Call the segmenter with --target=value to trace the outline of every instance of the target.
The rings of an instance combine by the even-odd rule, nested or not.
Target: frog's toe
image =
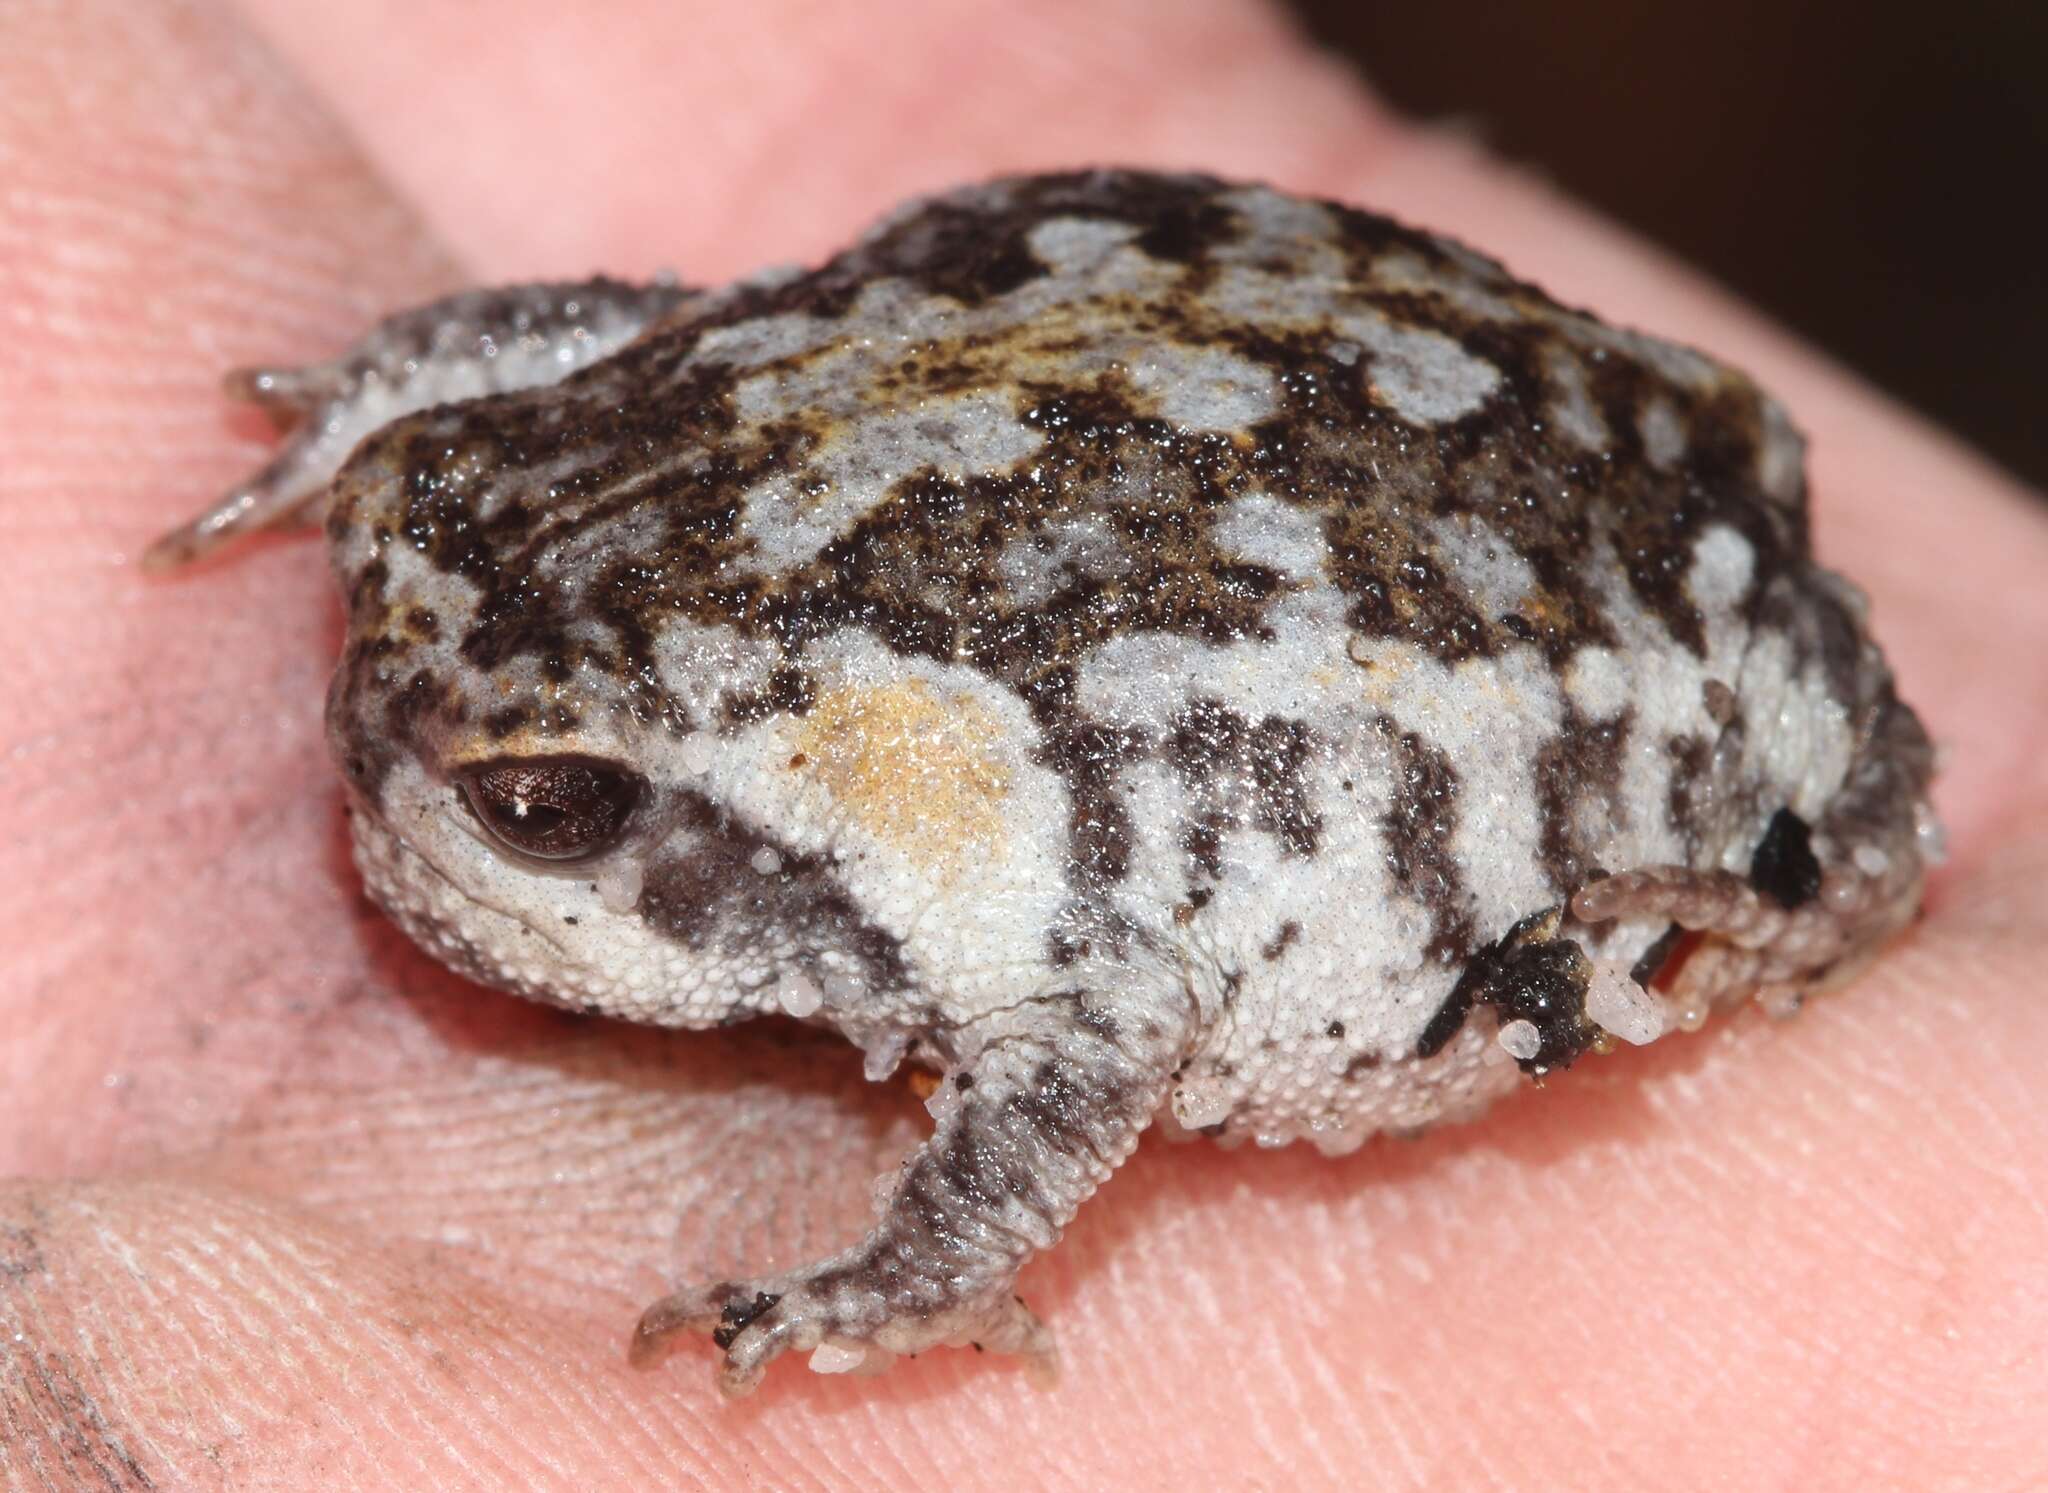
[[[270,462],[203,512],[153,541],[143,553],[141,564],[147,571],[170,571],[205,556],[239,534],[312,521],[327,495],[327,485],[337,462],[332,451],[339,445],[330,425],[316,416],[307,417]]]
[[[167,571],[199,559],[240,534],[314,521],[325,502],[334,473],[356,441],[384,420],[389,411],[366,393],[364,376],[343,360],[292,367],[245,368],[229,373],[224,382],[226,393],[259,405],[288,436],[269,462],[203,512],[152,542],[141,562],[148,571]]]
[[[743,1288],[729,1284],[677,1292],[656,1302],[643,1312],[628,1347],[629,1360],[637,1368],[651,1368],[673,1353],[686,1333],[710,1333],[719,1327],[723,1313],[734,1308]],[[756,1290],[748,1299],[765,1298],[756,1309],[765,1310],[775,1302],[772,1294]]]
[[[223,391],[231,398],[258,405],[287,425],[314,412],[318,407],[346,398],[351,391],[351,380],[345,363],[325,362],[295,367],[250,367],[231,370],[223,379]]]
[[[629,1360],[637,1367],[652,1367],[675,1349],[684,1333],[707,1333],[725,1355],[718,1382],[726,1394],[737,1397],[753,1391],[771,1362],[786,1351],[819,1348],[830,1335],[839,1339],[840,1360],[832,1365],[836,1372],[859,1365],[858,1342],[824,1302],[802,1284],[786,1281],[726,1282],[677,1293],[656,1303],[642,1315],[629,1348]]]

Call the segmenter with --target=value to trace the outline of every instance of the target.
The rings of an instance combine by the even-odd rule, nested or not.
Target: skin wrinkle
[[[1167,1216],[1180,1216],[1189,1199],[1171,1175],[1189,1166],[1183,1153],[1155,1148],[1099,1204],[1116,1210],[1120,1219],[1135,1213],[1151,1216],[1128,1226],[1111,1219],[1102,1220],[1100,1234],[1122,1246],[1094,1254],[1095,1266],[1070,1266],[1060,1305],[1094,1308],[1104,1326],[1089,1342],[1069,1342],[1070,1359],[1085,1350],[1106,1359],[1122,1358],[1127,1367],[1037,1404],[1004,1375],[945,1371],[936,1363],[913,1366],[917,1375],[907,1428],[898,1418],[907,1408],[835,1393],[839,1385],[804,1385],[769,1408],[775,1418],[736,1432],[731,1423],[695,1416],[698,1401],[683,1388],[608,1380],[619,1394],[657,1396],[650,1429],[642,1418],[612,1423],[620,1440],[639,1449],[638,1473],[612,1479],[632,1485],[671,1475],[680,1464],[678,1434],[696,1436],[696,1446],[728,1451],[734,1438],[744,1442],[772,1430],[776,1438],[820,1448],[808,1454],[814,1461],[779,1460],[761,1465],[781,1471],[788,1482],[812,1477],[809,1467],[872,1468],[899,1487],[904,1465],[891,1454],[915,1445],[926,1454],[908,1464],[927,1476],[936,1469],[972,1466],[963,1450],[969,1426],[981,1426],[983,1395],[1019,1438],[1035,1436],[1075,1462],[1098,1471],[1114,1465],[1121,1438],[1097,1434],[1084,1405],[1099,1396],[1102,1404],[1135,1416],[1138,1385],[1171,1387],[1185,1391],[1182,1403],[1215,1411],[1208,1419],[1220,1426],[1230,1417],[1214,1402],[1199,1397],[1217,1378],[1234,1379],[1245,1362],[1301,1376],[1312,1387],[1317,1381],[1296,1366],[1304,1355],[1310,1363],[1336,1363],[1336,1352],[1354,1355],[1318,1397],[1318,1423],[1334,1436],[1354,1433],[1352,1466],[1414,1485],[1454,1478],[1460,1469],[1432,1414],[1442,1402],[1391,1393],[1377,1442],[1354,1434],[1364,1418],[1382,1413],[1379,1403],[1364,1411],[1386,1385],[1396,1387],[1443,1364],[1442,1357],[1360,1366],[1355,1355],[1393,1335],[1433,1352],[1433,1345],[1455,1346],[1463,1312],[1459,1302],[1442,1302],[1434,1316],[1420,1320],[1402,1316],[1400,1294],[1375,1293],[1372,1315],[1358,1309],[1359,1297],[1330,1296],[1343,1282],[1314,1276],[1328,1261],[1369,1262],[1374,1256],[1361,1242],[1411,1239],[1419,1217],[1450,1221],[1475,1211],[1480,1194],[1499,1199],[1502,1228],[1533,1221],[1496,1170],[1486,1187],[1439,1174],[1466,1152],[1483,1156],[1509,1143],[1498,1131],[1528,1123],[1539,1134],[1576,1134],[1574,1147],[1611,1145],[1669,1162],[1669,1133],[1650,1127],[1647,1134],[1636,1111],[1610,1097],[1614,1086],[1646,1090],[1655,1099],[1675,1078],[1691,1095],[1685,1107],[1690,1146],[1711,1146],[1711,1132],[1740,1122],[1740,1115],[1774,1113],[1773,1090],[1765,1080],[1778,1075],[1771,1053],[1789,1044],[1835,1063],[1860,1086],[1871,1074],[1889,1074],[1897,1087],[1882,1102],[1887,1108],[1918,1098],[1911,1115],[1953,1125],[2012,1170],[2027,1166],[2028,1157],[1998,1132],[1970,1123],[1974,1103],[1993,1104],[1982,1085],[1971,1086],[1986,1064],[2018,1063],[2020,1054],[2038,1049],[2039,1027],[2020,998],[2038,988],[2030,971],[2040,966],[2015,928],[2011,945],[1993,946],[1994,958],[1965,946],[1974,937],[1990,937],[1984,921],[1997,904],[2039,907],[2038,874],[2031,883],[1991,856],[1992,835],[2039,838],[2040,829],[2022,810],[2040,803],[2041,773],[2026,744],[2039,736],[2025,700],[2007,700],[1995,709],[1983,704],[1981,681],[2007,677],[1992,628],[2009,629],[2012,639],[2037,635],[2041,617],[2013,582],[2038,568],[2043,552],[2038,525],[2022,524],[2002,505],[2008,501],[1991,477],[1860,391],[1836,387],[1816,364],[1777,353],[1767,358],[1737,354],[1760,369],[1784,369],[1766,379],[1801,391],[1795,403],[1819,436],[1815,469],[1822,475],[1822,547],[1878,592],[1880,630],[1895,651],[1911,697],[1924,698],[1958,753],[1943,801],[1957,831],[1958,860],[1916,942],[1897,949],[1898,971],[1877,973],[1841,1000],[1829,1000],[1806,1012],[1796,1023],[1744,1030],[1756,1042],[1711,1050],[1697,1065],[1631,1062],[1611,1083],[1573,1095],[1561,1086],[1542,1102],[1563,1104],[1574,1118],[1537,1119],[1534,1109],[1498,1119],[1454,1145],[1442,1138],[1426,1143],[1427,1168],[1400,1156],[1405,1147],[1369,1156],[1326,1176],[1317,1165],[1290,1164],[1288,1158],[1253,1158],[1280,1164],[1276,1172],[1225,1159],[1222,1174],[1237,1193],[1229,1207],[1201,1215],[1213,1227],[1245,1241],[1243,1275],[1227,1299],[1233,1319],[1238,1312],[1257,1323],[1258,1346],[1241,1358],[1241,1350],[1189,1326],[1164,1334],[1159,1349],[1128,1350],[1158,1333],[1144,1299],[1149,1283],[1158,1279],[1151,1261],[1174,1259],[1174,1274],[1216,1267],[1198,1246],[1198,1232],[1177,1257],[1167,1254],[1163,1241],[1139,1243]],[[2026,1315],[2026,1298],[1999,1301],[1989,1316],[1981,1307],[1966,1323],[1997,1322],[2006,1339],[2005,1356],[1987,1362],[1959,1356],[1945,1372],[1938,1359],[1903,1361],[1890,1373],[1878,1373],[1879,1355],[1912,1346],[1889,1342],[1856,1350],[1853,1324],[1874,1306],[1883,1310],[1887,1298],[1866,1292],[1855,1300],[1857,1318],[1844,1313],[1838,1329],[1848,1335],[1844,1360],[1861,1371],[1827,1396],[1844,1394],[1862,1379],[1870,1381],[1870,1404],[1857,1409],[1853,1397],[1814,1401],[1823,1423],[1841,1427],[1848,1455],[1832,1464],[1794,1467],[1786,1458],[1773,1463],[1766,1444],[1771,1433],[1784,1442],[1794,1428],[1776,1412],[1761,1422],[1761,1429],[1734,1412],[1753,1410],[1772,1358],[1749,1351],[1771,1336],[1752,1322],[1753,1339],[1730,1341],[1727,1316],[1700,1320],[1701,1345],[1688,1356],[1703,1378],[1680,1381],[1695,1398],[1688,1419],[1700,1439],[1651,1430],[1611,1379],[1601,1402],[1613,1407],[1602,1449],[1638,1474],[1666,1473],[1716,1440],[1722,1480],[1753,1485],[1792,1482],[1793,1471],[1811,1471],[1810,1486],[1853,1481],[1858,1469],[1883,1469],[1887,1482],[1927,1484],[1945,1479],[1982,1484],[2010,1483],[2032,1465],[2018,1436],[2037,1423],[2038,1394],[2030,1406],[2027,1366],[2040,1361],[2013,1355],[2036,1320]],[[1453,227],[1456,216],[1501,213],[1520,207],[1526,216],[1519,223],[1491,229],[1455,224],[1473,240],[1518,246],[1516,261],[1567,296],[1574,281],[1588,287],[1582,297],[1635,320],[1677,327],[1679,297],[1669,295],[1669,282],[1643,270],[1634,251],[1588,231],[1521,183],[1479,173],[1470,157],[1454,151],[1445,163],[1407,145],[1380,158],[1399,172],[1431,173],[1425,191],[1356,190],[1339,180],[1355,160],[1346,145],[1333,145],[1329,186],[1343,194],[1396,203],[1410,218]],[[161,1017],[166,1034],[181,1007],[151,971],[171,958],[184,983],[216,1005],[263,995],[224,950],[248,937],[251,887],[318,864],[325,875],[342,876],[320,859],[318,834],[291,843],[292,855],[238,869],[235,898],[223,897],[224,883],[207,883],[208,896],[226,907],[195,926],[192,942],[212,941],[220,950],[195,963],[177,940],[153,932],[146,953],[123,952],[133,962],[108,976],[134,992],[116,1020],[103,1023],[129,1029],[128,1044],[112,1061],[88,1042],[82,1045],[75,1024],[64,1053],[67,1069],[52,1073],[40,1065],[21,1068],[32,1087],[0,1080],[0,1094],[64,1092],[66,1072],[77,1073],[68,1091],[102,1096],[99,1080],[110,1065],[134,1072],[154,1041],[147,1023]],[[294,637],[307,597],[319,594],[319,563],[286,545],[258,557],[253,567],[229,567],[210,582],[236,593],[227,597],[190,591],[173,623],[182,628],[176,666],[145,654],[138,663],[124,655],[130,690],[154,688],[197,663],[230,717],[240,708],[256,719],[274,719],[280,701],[306,698],[303,679],[249,673],[240,650],[246,646],[246,623],[222,620],[247,616],[246,593],[238,588],[269,589],[258,614],[278,619],[277,646],[316,660],[325,656],[317,625]],[[65,876],[103,892],[100,869],[125,856],[133,866],[156,830],[142,809],[192,787],[217,765],[215,738],[191,729],[193,706],[175,707],[149,724],[158,744],[177,740],[183,761],[166,761],[160,778],[101,780],[99,762],[149,760],[96,732],[98,754],[67,753],[71,781],[58,789],[56,821],[91,823],[109,802],[133,801],[132,815],[109,850],[76,843],[63,853]],[[337,1059],[365,1045],[362,1033],[407,1034],[408,1051],[425,1049],[425,1039],[409,1035],[413,1025],[436,1022],[447,1041],[487,1028],[487,1023],[450,1015],[482,1004],[491,1019],[518,1025],[523,1020],[516,1008],[427,975],[401,958],[384,965],[385,984],[397,978],[414,992],[403,1000],[369,996],[349,1008],[353,1015],[328,1016],[323,1051],[292,1059],[293,1074],[331,1070]],[[110,1141],[110,1126],[128,1125],[130,1136],[150,1135],[149,1145],[184,1145],[190,1140],[164,1127],[184,1107],[163,1096],[174,1078],[157,1077],[125,1091],[143,1120],[122,1120],[111,1099],[80,1116],[0,1126],[39,1168],[58,1171],[123,1151]],[[270,300],[252,306],[246,296],[230,290],[222,299],[249,328],[232,340],[243,356],[277,356],[285,339],[274,328],[293,327],[290,347],[332,344],[387,298],[359,288],[392,270],[361,257],[352,265],[341,263],[348,250],[322,247],[333,255],[325,284],[354,282],[340,308],[323,312],[294,311],[273,320]],[[214,479],[231,476],[249,452],[210,463],[202,472],[186,457],[141,472],[150,502],[123,508],[100,496],[79,510],[78,533],[141,536],[174,507],[165,492],[202,493]],[[1697,1285],[1721,1276],[1752,1282],[1775,1268],[1768,1256],[1734,1264],[1715,1255],[1715,1233],[1733,1231],[1768,1235],[1771,1219],[1689,1215],[1701,1237],[1689,1247],[1644,1258],[1646,1268],[1662,1268]],[[297,769],[270,778],[242,778],[237,800],[217,813],[246,822],[253,805],[269,802],[293,806],[277,823],[320,824],[316,752],[299,751]],[[1941,492],[1945,496],[1946,526],[1925,540],[1900,541],[1895,528],[1872,522],[1867,536],[1850,520],[1870,492]],[[1290,1322],[1270,1326],[1258,1314],[1271,1282],[1313,1280],[1323,1294],[1308,1303],[1311,1318],[1320,1310],[1358,1325],[1358,1343],[1318,1343],[1304,1325]],[[1230,1437],[1195,1431],[1202,1455],[1180,1451],[1178,1438],[1188,1433],[1154,1398],[1141,1401],[1155,1418],[1142,1423],[1168,1433],[1146,1439],[1161,1450],[1155,1470],[1193,1475],[1228,1464]],[[380,947],[354,930],[348,897],[316,895],[294,906],[290,925],[301,938],[318,939],[329,926],[351,930],[316,951],[330,962],[360,957],[360,947]],[[159,425],[208,432],[208,449],[221,450],[219,409],[204,390],[219,359],[209,351],[202,369],[159,354],[165,372],[199,391],[175,418],[150,417]],[[1945,580],[1968,562],[1976,595],[2004,595],[2013,604],[2003,617],[1950,615],[1942,628],[1917,628],[1911,623],[1933,611]],[[1961,1163],[1940,1123],[1929,1123],[1929,1160],[1916,1161],[1914,1151],[1901,1152],[1894,1183],[1906,1196],[1925,1196],[1938,1185],[1922,1168]],[[1924,991],[1945,989],[1951,982],[1971,989],[1959,997],[1960,1009],[1976,1013],[1969,1035],[1944,1036],[1938,1023],[1907,1019],[1923,1008]],[[1555,1329],[1583,1322],[1588,1340],[1641,1346],[1642,1332],[1619,1332],[1590,1298],[1547,1322]],[[376,1485],[374,1465],[338,1457],[277,1465],[307,1473],[328,1485]],[[1699,337],[1729,350],[1749,339],[1743,320],[1708,299],[1698,301]],[[1775,1304],[1791,1308],[1775,1333],[1798,1332],[1826,1323],[1839,1302],[1810,1290]],[[324,1012],[343,982],[328,974],[294,982],[293,973],[313,966],[296,962],[273,979],[294,984],[301,1019],[308,1008]],[[611,1345],[600,1330],[554,1348],[548,1363],[594,1364],[609,1371]],[[46,676],[20,657],[6,660],[10,680],[31,687],[11,692],[24,710],[45,709],[61,692],[37,688]],[[70,1007],[85,1015],[93,1011],[84,998],[105,973],[72,960],[52,967],[69,972],[63,985],[37,985],[36,990],[63,989]],[[2011,1198],[1997,1195],[1973,1202],[2017,1231],[2010,1243],[2026,1244],[2028,1231],[2038,1227],[2037,1205],[2014,1210]],[[1477,1409],[1487,1388],[1503,1389],[1498,1367],[1481,1356],[1466,1359],[1456,1377],[1478,1382],[1455,1403]],[[245,1022],[218,1041],[232,1041],[247,1053],[274,1042],[291,1028],[279,1017]],[[60,594],[75,581],[36,583],[33,589],[16,589],[8,577],[8,595],[31,598],[61,620],[84,610]],[[1944,1458],[1935,1467],[1917,1459],[1909,1433],[1943,1419],[1962,1436],[1941,1438]],[[1527,1284],[1509,1290],[1500,1279],[1475,1269],[1472,1289],[1497,1313],[1520,1300]],[[1544,1463],[1543,1425],[1512,1426],[1525,1460],[1518,1465],[1540,1469]],[[22,886],[65,878],[41,875],[59,861],[9,860],[8,885],[24,867]],[[169,887],[163,877],[137,877],[111,902],[142,906],[141,891]],[[1441,1205],[1422,1213],[1399,1205],[1410,1188],[1442,1196]],[[1903,1391],[1914,1387],[1953,1385],[1954,1400],[1930,1404]],[[1724,1063],[1744,1070],[1737,1083],[1698,1083],[1695,1077]],[[838,1423],[822,1434],[811,1431],[809,1404],[837,1411]],[[1550,1219],[1565,1222],[1577,1200],[1572,1191],[1552,1192]],[[1845,1131],[1829,1128],[1813,1136],[1823,1158],[1844,1141]],[[158,1342],[131,1339],[126,1350],[144,1362],[165,1350]],[[1970,1387],[2006,1386],[1979,1410],[1967,1403]],[[72,933],[37,947],[90,948],[95,941]],[[214,819],[178,826],[211,846]],[[68,402],[88,410],[120,409],[120,401],[104,395],[97,404],[89,397]],[[1547,1165],[1539,1147],[1529,1168],[1540,1175],[1556,1177],[1553,1157]],[[2002,1107],[2014,1119],[2039,1113],[2008,1098]],[[1685,1202],[1659,1198],[1659,1206],[1686,1220]],[[1587,1449],[1575,1437],[1570,1466],[1584,1468]],[[1944,1106],[1930,1095],[1967,1091],[1969,1099]],[[1562,275],[1537,262],[1537,256],[1567,261]],[[665,1210],[642,1197],[634,1204],[653,1217]],[[857,1437],[874,1446],[871,1458],[850,1449]],[[1914,1045],[1902,1053],[1894,1045],[1895,1034],[1909,1034]],[[235,837],[245,858],[257,842],[246,834]],[[122,490],[111,483],[85,484],[92,494]],[[65,1157],[53,1159],[49,1146],[61,1134]],[[88,452],[102,443],[79,439],[68,448]],[[44,927],[65,921],[80,927],[77,917],[43,917]],[[176,1051],[187,1066],[214,1060]],[[255,132],[267,156],[275,151],[265,131]],[[159,869],[176,870],[182,864],[164,853]],[[111,91],[95,111],[103,117],[114,105]],[[1402,1443],[1414,1448],[1405,1462],[1392,1448]],[[1986,545],[1987,530],[1998,530],[2003,542]],[[234,1007],[210,1018],[225,1027]],[[40,1014],[56,1003],[43,997],[33,1009]],[[417,1185],[396,1174],[392,1189]],[[1513,1395],[1496,1393],[1490,1403],[1512,1403]],[[92,646],[108,652],[104,629]],[[17,492],[29,503],[30,493],[8,488],[10,506]],[[1256,1393],[1257,1373],[1241,1378]],[[1897,1423],[1886,1432],[1882,1418],[1889,1413]],[[1120,1303],[1112,1287],[1133,1293]],[[1972,724],[1996,725],[1998,730],[1971,730]],[[182,913],[186,904],[173,900],[169,910]],[[579,1394],[562,1384],[570,1404]],[[1632,313],[1623,304],[1632,297],[1639,308]],[[1608,1219],[1629,1214],[1602,1209]],[[1568,1232],[1567,1246],[1584,1240]]]
[[[469,1392],[459,1381],[451,1386],[443,1370],[427,1373],[427,1362],[403,1347],[412,1330],[397,1335],[380,1327],[371,1341],[384,1369],[366,1380],[351,1369],[349,1353],[334,1354],[328,1346],[335,1333],[299,1319],[296,1307],[305,1300],[305,1287],[331,1269],[331,1260],[288,1247],[275,1255],[264,1249],[236,1248],[231,1238],[225,1241],[231,1273],[211,1286],[217,1294],[249,1303],[270,1318],[269,1330],[274,1332],[280,1320],[290,1324],[289,1337],[308,1352],[299,1361],[301,1374],[365,1383],[383,1382],[412,1364],[412,1379],[419,1392],[397,1407],[413,1428],[402,1437],[409,1446],[432,1447],[443,1433],[437,1420],[423,1418],[420,1407],[438,1403],[472,1426],[471,1440],[484,1451],[484,1465],[497,1465],[499,1470],[483,1481],[500,1481],[512,1471],[477,1419],[465,1410]],[[424,1459],[416,1463],[420,1477],[438,1480],[447,1476],[447,1471]],[[471,1367],[489,1374],[489,1358],[471,1360]],[[364,1318],[353,1314],[335,1319],[335,1326]],[[583,1389],[571,1390],[571,1399],[584,1399]],[[396,1422],[384,1422],[395,1433]]]

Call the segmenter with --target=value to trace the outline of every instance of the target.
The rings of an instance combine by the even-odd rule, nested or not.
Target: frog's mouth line
[[[399,836],[379,816],[358,808],[351,816],[352,857],[372,902],[414,943],[444,965],[481,984],[563,1010],[617,1016],[623,1014],[595,991],[579,989],[573,980],[560,984],[519,974],[517,964],[495,951],[516,950],[570,971],[587,962],[590,950],[568,947],[554,930],[537,926],[500,900],[478,893],[428,853]],[[696,1030],[724,1024],[746,999],[765,993],[733,986],[726,1005],[706,1006],[701,999],[680,1001],[660,1018],[640,1012],[625,1018],[664,1027]],[[463,903],[463,923],[436,916],[435,908],[453,898]],[[559,883],[593,885],[587,865],[579,878],[552,871]],[[477,835],[477,852],[496,858],[496,852]],[[629,915],[607,905],[603,910],[620,919]],[[592,931],[592,919],[582,918],[582,929]]]
[[[434,950],[448,947],[450,940],[445,930],[428,922],[420,911],[422,900],[397,894],[407,883],[432,878],[440,892],[463,899],[479,911],[503,920],[516,935],[538,939],[554,955],[566,961],[572,954],[553,932],[536,926],[499,901],[478,894],[421,849],[394,833],[378,818],[359,809],[351,817],[352,857],[366,889],[380,909],[419,943]],[[501,985],[480,960],[471,958],[465,971],[489,984]],[[464,827],[485,855],[494,853],[475,830]],[[466,948],[477,948],[476,941],[465,937],[458,942]]]

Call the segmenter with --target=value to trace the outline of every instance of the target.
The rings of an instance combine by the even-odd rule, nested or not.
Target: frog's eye
[[[563,861],[587,858],[614,844],[645,788],[643,777],[602,760],[574,757],[505,760],[473,766],[461,774],[461,789],[473,812],[492,835],[516,851],[539,859]]]

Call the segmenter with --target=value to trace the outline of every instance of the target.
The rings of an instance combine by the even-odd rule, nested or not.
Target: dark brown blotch
[[[816,685],[806,670],[792,665],[783,665],[773,670],[759,690],[729,693],[724,697],[722,715],[728,728],[738,728],[778,716],[802,716],[808,713],[816,697]]]
[[[1268,962],[1277,961],[1297,942],[1301,934],[1300,923],[1289,920],[1282,923],[1280,927],[1261,949],[1261,957]]]
[[[900,941],[866,917],[825,858],[798,853],[742,823],[727,810],[694,791],[680,791],[666,807],[680,831],[648,863],[637,911],[652,929],[692,949],[745,949],[793,946],[807,957],[835,951],[856,961],[860,982],[877,996],[910,988],[911,976]],[[766,875],[754,868],[762,851],[773,852],[778,869]]]
[[[1753,855],[1750,867],[1750,884],[1785,910],[1794,910],[1815,899],[1820,893],[1823,877],[1821,866],[1811,847],[1811,830],[1805,820],[1788,808],[1781,808],[1773,815]]]
[[[1389,717],[1378,717],[1374,727],[1387,742],[1395,775],[1390,805],[1382,819],[1388,871],[1397,888],[1428,910],[1433,925],[1425,956],[1445,965],[1467,956],[1474,939],[1469,897],[1452,843],[1459,819],[1459,778],[1447,755],[1412,732],[1402,731]]]
[[[1313,856],[1320,842],[1322,816],[1313,806],[1307,778],[1314,740],[1305,723],[1270,715],[1255,724],[1213,698],[1197,698],[1175,715],[1161,751],[1180,777],[1195,807],[1183,829],[1183,845],[1194,862],[1213,876],[1220,871],[1221,842],[1226,833],[1244,826],[1273,837],[1288,855]]]
[[[1546,875],[1559,898],[1566,898],[1601,871],[1594,854],[1600,839],[1627,830],[1630,816],[1622,792],[1622,772],[1634,722],[1632,709],[1606,721],[1590,721],[1569,705],[1559,731],[1538,753],[1533,774],[1540,810],[1540,855]]]
[[[721,1310],[719,1325],[713,1329],[711,1336],[715,1346],[722,1350],[729,1349],[748,1325],[772,1309],[780,1300],[779,1294],[758,1291],[750,1301],[728,1301]]]
[[[1566,1067],[1600,1039],[1600,1029],[1585,1015],[1584,1000],[1592,969],[1577,941],[1558,935],[1562,909],[1554,908],[1527,917],[1471,961],[1418,1040],[1417,1056],[1427,1058],[1443,1050],[1478,1005],[1492,1006],[1502,1026],[1519,1019],[1531,1023],[1540,1037],[1537,1053],[1517,1062],[1532,1077]]]

